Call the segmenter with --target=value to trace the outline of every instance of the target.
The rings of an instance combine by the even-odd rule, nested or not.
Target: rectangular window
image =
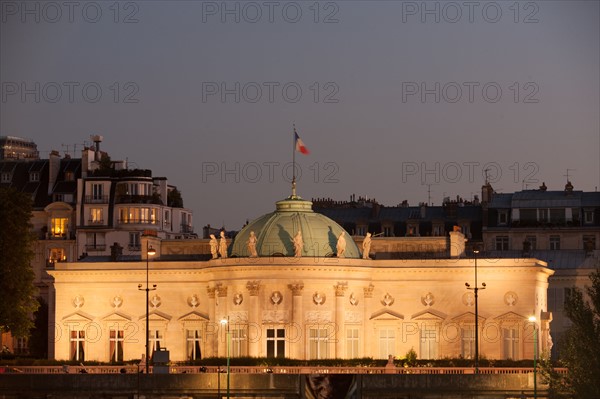
[[[504,251],[509,249],[509,237],[507,236],[496,236],[496,238],[495,247],[497,251]]]
[[[580,209],[578,208],[572,208],[571,211],[572,216],[572,220],[575,225],[579,225],[580,221]]]
[[[537,219],[537,213],[536,209],[520,209],[519,213],[520,215],[520,220],[524,222],[535,222]]]
[[[552,250],[560,250],[560,236],[556,235],[551,235],[549,238],[549,249]]]
[[[54,237],[66,237],[68,232],[68,218],[52,218],[51,221],[51,235]]]
[[[276,357],[281,358],[285,357],[285,329],[281,328],[282,329],[267,329],[267,335],[266,339],[267,349],[267,357]]]
[[[384,236],[387,237],[393,237],[393,228],[390,226],[385,226],[384,229]]]
[[[350,359],[356,358],[360,358],[359,349],[359,328],[348,328],[346,331],[346,357]]]
[[[7,172],[3,172],[1,175],[1,182],[4,183],[10,183],[11,181],[11,174]]]
[[[191,330],[187,329],[186,332],[186,348],[187,360],[197,360],[201,359],[201,330]]]
[[[49,250],[48,263],[49,261],[49,266],[53,266],[54,263],[59,262],[67,261],[66,252],[64,248],[52,248]]]
[[[231,356],[236,357],[243,357],[248,355],[248,351],[247,330],[244,326],[239,328],[235,328],[230,331],[231,337]]]
[[[548,210],[546,209],[538,209],[538,221],[543,222],[547,222],[548,220]]]
[[[140,234],[139,232],[130,232],[129,235],[129,249],[131,250],[138,251],[141,249]]]
[[[550,209],[550,222],[555,223],[561,224],[565,223],[566,219],[566,213],[564,208],[560,208],[558,209]]]
[[[535,236],[526,236],[524,240],[530,243],[530,249],[533,250],[537,250],[537,237]]]
[[[594,222],[594,211],[592,210],[584,210],[584,223],[587,224],[593,224]]]
[[[435,326],[431,326],[423,325],[420,331],[420,357],[423,359],[436,359],[438,356],[437,328]]]
[[[123,354],[124,334],[124,330],[111,329],[109,337],[109,350],[111,362],[123,362]]]
[[[327,328],[309,328],[309,359],[323,359],[329,357],[329,333]]]
[[[103,251],[105,248],[105,238],[104,233],[86,233],[86,251]]]
[[[70,360],[82,362],[85,361],[85,331],[81,330],[70,330]]]
[[[474,358],[475,348],[474,331],[474,325],[466,325],[461,330],[461,356],[466,359]]]
[[[163,337],[163,333],[159,330],[152,330],[151,329],[149,338],[150,344],[150,349],[151,353],[150,355],[152,358],[154,350],[155,351],[157,351],[164,347]]]
[[[367,231],[367,227],[363,225],[361,226],[357,226],[356,230],[356,234],[359,236],[365,236]]]
[[[498,220],[498,224],[501,225],[506,225],[508,222],[508,211],[504,210],[500,211],[499,210]]]
[[[103,209],[101,208],[91,208],[90,211],[90,218],[89,220],[90,224],[102,224],[104,223],[103,218]]]
[[[40,176],[39,172],[30,172],[30,177],[29,181],[32,182],[39,182],[40,178]]]
[[[92,200],[97,201],[99,201],[103,199],[103,184],[95,183],[93,184],[92,185]]]
[[[596,236],[594,235],[583,235],[583,247],[586,252],[590,252],[595,250],[596,248]]]
[[[518,360],[518,354],[519,336],[517,328],[503,328],[504,350],[504,359]]]
[[[395,355],[395,328],[383,328],[379,330],[379,358],[383,359],[387,359],[391,355]]]

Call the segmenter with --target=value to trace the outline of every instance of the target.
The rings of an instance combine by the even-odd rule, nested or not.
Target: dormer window
[[[1,175],[1,182],[4,183],[10,183],[11,181],[11,173],[7,172],[3,172]]]
[[[65,174],[65,181],[74,181],[74,173],[71,171],[66,171]]]
[[[498,214],[498,225],[506,225],[508,222],[508,211],[506,210],[500,210]]]
[[[594,211],[592,210],[584,210],[584,223],[587,224],[593,224],[594,222]]]
[[[29,179],[30,182],[39,182],[40,178],[40,176],[39,172],[30,172]]]

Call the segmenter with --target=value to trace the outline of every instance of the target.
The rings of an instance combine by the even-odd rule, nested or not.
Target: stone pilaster
[[[219,327],[219,322],[216,318],[215,311],[215,299],[216,287],[207,286],[207,292],[209,300],[208,311],[208,315],[209,321],[207,326],[205,330],[205,340],[206,344],[204,352],[206,354],[205,357],[209,357],[218,356],[215,350],[217,342]]]
[[[291,334],[297,334],[297,337],[292,337],[294,342],[289,341],[290,343],[290,349],[289,353],[291,358],[300,359],[304,359],[304,333],[305,335],[303,317],[302,292],[305,285],[301,282],[295,282],[288,285],[288,287],[292,292],[292,324],[289,330]]]
[[[258,338],[263,337],[265,332],[262,330],[262,326],[260,322],[260,317],[259,313],[260,309],[259,297],[260,285],[260,281],[247,281],[246,287],[249,293],[249,301],[248,334],[249,345],[248,352],[249,356],[256,357],[260,357],[260,346],[261,340]]]
[[[362,338],[363,350],[363,354],[373,353],[372,348],[371,342],[367,338],[373,335],[371,330],[372,326],[369,313],[372,309],[372,300],[374,288],[374,284],[368,284],[370,285],[364,288],[364,304],[363,325]]]
[[[348,287],[347,282],[338,282],[337,285],[334,285],[335,293],[335,317],[334,321],[336,334],[335,335],[335,352],[334,356],[337,358],[344,358],[344,347],[345,337],[344,330],[345,326],[344,313],[344,306],[345,292]]]

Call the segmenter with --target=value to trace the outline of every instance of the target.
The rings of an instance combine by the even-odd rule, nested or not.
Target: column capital
[[[367,298],[372,298],[373,296],[374,285],[373,284],[369,284],[369,286],[365,287],[364,288],[364,297]]]
[[[258,296],[260,287],[260,282],[259,280],[256,280],[252,281],[248,281],[246,285],[246,287],[249,292],[250,296]]]
[[[288,288],[292,291],[292,295],[295,296],[301,296],[304,286],[303,282],[293,282],[295,283],[288,284]]]
[[[345,296],[345,292],[348,288],[348,286],[347,282],[338,282],[337,285],[334,285],[335,293],[336,297],[343,297]]]

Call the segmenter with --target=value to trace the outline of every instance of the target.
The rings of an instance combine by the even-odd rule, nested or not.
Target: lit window
[[[327,328],[309,328],[309,358],[314,359],[323,359],[329,357],[329,333]]]
[[[420,331],[420,358],[425,359],[436,359],[438,356],[438,332],[436,326],[427,325],[423,325]]]
[[[67,235],[68,229],[68,218],[52,218],[51,221],[51,233],[53,237],[64,237]]]
[[[233,328],[230,332],[231,343],[232,347],[231,348],[231,355],[234,357],[242,357],[248,355],[247,346],[248,348],[247,334],[247,330],[243,325],[239,328]]]
[[[381,328],[379,331],[379,357],[382,359],[387,359],[391,355],[395,354],[395,328]]]
[[[461,330],[461,357],[468,359],[474,358],[475,347],[474,334],[474,325],[465,325]]]
[[[517,360],[518,356],[519,336],[517,328],[503,328],[502,331],[503,335],[504,347],[504,359],[508,359]]]
[[[157,351],[164,347],[163,340],[163,335],[161,331],[157,330],[152,330],[151,329],[149,338],[150,344],[151,356],[153,356],[154,351]]]
[[[201,359],[201,330],[186,330],[186,352],[188,360],[197,360]]]
[[[101,208],[91,208],[90,211],[90,218],[89,222],[92,224],[103,224],[103,209]]]
[[[351,359],[360,357],[359,352],[359,328],[349,328],[346,332],[346,357]]]
[[[85,359],[85,331],[81,330],[70,330],[70,360],[75,361],[83,362]]]
[[[124,330],[111,329],[110,332],[109,340],[110,362],[122,362],[123,360]]]

